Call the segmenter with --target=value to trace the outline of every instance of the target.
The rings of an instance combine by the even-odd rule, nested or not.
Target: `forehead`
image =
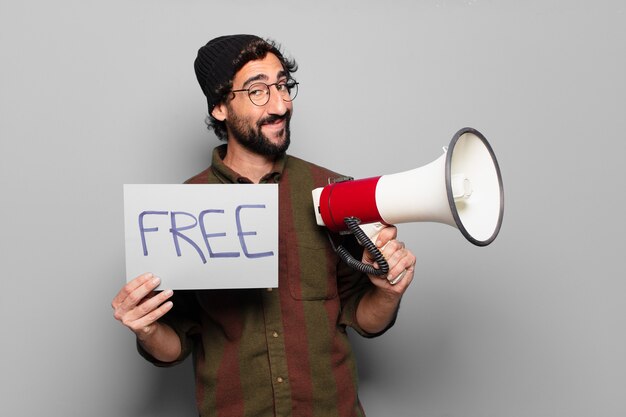
[[[281,62],[273,53],[268,53],[264,58],[247,62],[235,75],[233,79],[233,88],[239,88],[252,81],[271,81],[276,79],[285,74],[285,72]]]

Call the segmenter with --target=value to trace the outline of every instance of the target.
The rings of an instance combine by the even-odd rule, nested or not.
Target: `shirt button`
[[[272,292],[273,290],[273,288],[267,288],[267,292]]]
[[[285,380],[281,377],[277,377],[276,382],[279,383],[283,383],[284,381]]]
[[[275,330],[273,333],[272,331],[272,337],[277,338],[278,338],[279,335],[278,334]]]

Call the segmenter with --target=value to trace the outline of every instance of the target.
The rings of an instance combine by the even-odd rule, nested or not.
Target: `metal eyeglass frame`
[[[248,92],[248,97],[253,104],[257,106],[262,106],[266,105],[269,101],[271,93],[271,87],[276,86],[278,92],[281,97],[285,102],[289,102],[293,101],[296,97],[298,93],[298,87],[299,83],[293,78],[289,78],[289,79],[285,81],[281,81],[271,84],[267,84],[263,82],[256,82],[246,89],[231,90],[230,93],[244,92]],[[266,99],[261,105],[255,102],[252,97],[252,93],[254,86],[264,85],[267,89]],[[282,85],[286,87],[290,95],[290,91],[295,88],[295,93],[293,97],[291,97],[288,94],[286,99],[278,89],[279,85]]]

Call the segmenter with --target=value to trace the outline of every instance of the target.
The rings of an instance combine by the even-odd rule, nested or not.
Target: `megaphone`
[[[494,241],[501,227],[504,209],[504,193],[500,169],[494,153],[486,138],[477,130],[469,127],[458,130],[440,157],[427,165],[407,171],[394,174],[356,180],[335,181],[324,187],[314,189],[312,193],[317,224],[335,232],[355,231],[350,222],[355,220],[362,225],[379,223],[387,225],[411,222],[436,222],[456,227],[468,241],[478,246],[486,246]],[[377,233],[377,227],[367,234]]]

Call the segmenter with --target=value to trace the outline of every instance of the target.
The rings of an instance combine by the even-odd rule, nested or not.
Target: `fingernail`
[[[159,284],[161,280],[160,279],[159,277],[154,277],[152,280],[152,284],[157,285]]]

